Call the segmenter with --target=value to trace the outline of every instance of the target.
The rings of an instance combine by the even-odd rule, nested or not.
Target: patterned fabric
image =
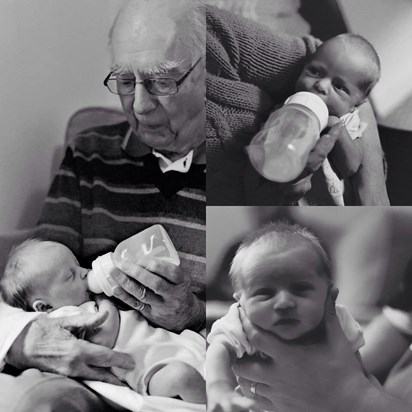
[[[163,224],[180,256],[182,269],[191,275],[193,291],[204,296],[205,260],[205,166],[193,164],[187,174],[174,171],[162,173],[158,165],[158,159],[149,153],[142,156],[137,156],[122,148],[122,142],[129,129],[128,122],[112,126],[107,126],[88,130],[75,139],[67,148],[63,162],[55,177],[44,205],[36,235],[42,238],[60,242],[68,246],[75,254],[84,266],[89,267],[92,261],[98,256],[114,249],[119,242],[156,223]]]

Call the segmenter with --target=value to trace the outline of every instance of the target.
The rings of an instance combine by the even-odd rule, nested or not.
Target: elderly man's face
[[[170,158],[177,158],[187,154],[190,150],[201,146],[205,140],[205,61],[203,57],[179,87],[178,92],[171,96],[158,96],[150,94],[143,84],[136,84],[135,95],[120,96],[123,108],[127,118],[135,133],[145,144],[165,154]],[[154,19],[150,18],[142,24],[134,25],[129,21],[119,22],[112,39],[113,65],[122,68],[122,73],[117,77],[135,78],[137,82],[150,78],[154,79],[168,77],[178,81],[189,71],[196,62],[191,61],[189,50],[181,45],[177,40],[177,33],[178,27],[168,17]]]

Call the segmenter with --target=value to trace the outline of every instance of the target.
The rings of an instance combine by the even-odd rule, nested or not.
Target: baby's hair
[[[326,252],[319,240],[313,233],[303,226],[280,221],[275,223],[270,223],[251,233],[244,239],[238,249],[232,262],[229,274],[233,283],[235,290],[239,290],[240,286],[240,280],[245,258],[250,248],[264,243],[270,243],[274,254],[284,252],[292,240],[297,238],[305,241],[314,248],[321,258],[322,272],[328,280],[331,280],[331,268],[330,261]]]
[[[346,50],[359,52],[370,61],[367,79],[359,84],[358,85],[366,97],[367,97],[380,78],[381,70],[381,66],[379,57],[373,45],[366,39],[359,34],[345,33],[346,34],[341,34],[331,39],[336,39],[341,41]]]
[[[44,242],[36,237],[25,241],[18,245],[13,247],[9,253],[4,272],[0,276],[0,287],[2,298],[8,305],[20,308],[26,311],[34,311],[31,306],[30,297],[33,292],[33,274],[28,272],[28,266],[23,257],[35,246]]]

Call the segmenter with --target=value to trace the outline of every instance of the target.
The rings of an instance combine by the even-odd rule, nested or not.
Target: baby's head
[[[87,276],[88,270],[81,267],[72,252],[65,246],[59,243],[34,239],[25,241],[11,250],[4,273],[0,276],[0,288],[3,299],[9,305],[22,308],[27,311],[42,311],[47,312],[68,305],[79,305],[90,300],[87,285]]]
[[[365,101],[372,89],[378,81],[380,76],[380,60],[373,46],[364,38],[355,34],[343,34],[325,41],[318,49],[305,66],[296,84],[296,91],[307,91],[317,94],[326,104],[329,110],[329,114],[339,117],[352,111]]]
[[[230,274],[236,291],[235,295],[252,323],[286,340],[292,340],[302,337],[316,329],[321,323],[324,317],[324,311],[326,299],[331,282],[331,271],[328,257],[318,240],[311,232],[301,226],[284,223],[274,223],[266,226],[248,236],[241,244],[232,263]]]

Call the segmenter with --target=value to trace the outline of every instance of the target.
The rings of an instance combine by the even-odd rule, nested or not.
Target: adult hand
[[[179,332],[187,328],[198,331],[205,327],[205,307],[203,302],[198,299],[191,290],[190,277],[179,267],[171,263],[157,259],[145,260],[141,259],[139,266],[129,261],[124,261],[118,266],[122,272],[118,271],[113,276],[119,287],[115,288],[114,295],[119,299],[142,313],[152,323],[169,330]]]
[[[7,359],[8,363],[20,369],[34,368],[75,378],[102,381],[118,385],[122,385],[121,381],[110,372],[110,367],[118,367],[124,369],[134,369],[134,360],[128,355],[77,338],[73,333],[79,334],[84,331],[97,328],[105,321],[108,315],[107,313],[87,314],[58,318],[50,318],[46,316],[40,316],[27,325],[17,338],[8,352]]]
[[[323,412],[334,411],[364,411],[355,407],[371,386],[365,377],[358,361],[341,329],[335,310],[336,290],[331,290],[328,297],[325,312],[326,337],[324,341],[316,344],[305,345],[282,341],[270,333],[253,327],[244,315],[242,319],[242,323],[249,340],[260,352],[266,354],[269,358],[261,359],[245,357],[235,365],[235,371],[239,379],[239,383],[245,396],[255,399],[263,409],[273,410],[292,411],[307,411],[310,404],[310,410]],[[255,387],[256,395],[250,392],[251,382],[258,382]]]
[[[300,176],[293,181],[286,183],[278,183],[270,181],[261,176],[250,164],[245,172],[244,181],[245,194],[248,204],[253,205],[295,205],[301,197],[311,189],[311,178],[313,174],[322,164],[334,146],[341,133],[341,128],[344,127],[340,122],[330,128],[328,132],[320,137],[312,151],[310,152],[308,160],[304,169]]]

